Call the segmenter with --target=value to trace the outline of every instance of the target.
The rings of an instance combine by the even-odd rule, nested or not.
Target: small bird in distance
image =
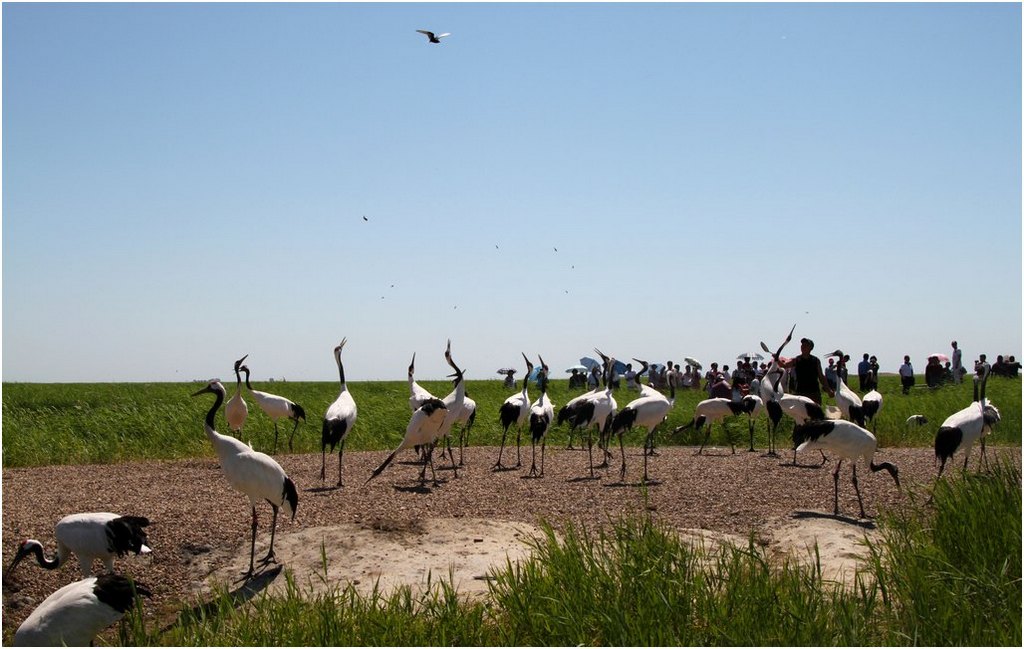
[[[365,215],[362,217],[364,221],[368,221],[368,219]]]
[[[434,32],[426,30],[418,29],[416,31],[427,36],[428,42],[436,44],[440,43],[440,39],[452,35],[449,33],[445,33],[437,35],[436,36]]]

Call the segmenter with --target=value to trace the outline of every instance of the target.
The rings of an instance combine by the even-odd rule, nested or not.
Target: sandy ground
[[[527,445],[519,469],[492,471],[498,448],[474,447],[466,451],[466,466],[457,473],[439,469],[439,484],[420,485],[411,452],[367,485],[363,483],[387,452],[348,453],[345,457],[345,487],[334,488],[336,464],[328,459],[328,483],[319,482],[320,455],[282,455],[277,458],[299,487],[299,506],[295,520],[279,519],[275,548],[280,565],[294,573],[299,586],[324,584],[323,555],[327,558],[326,584],[344,587],[349,582],[366,592],[378,580],[384,590],[403,583],[422,588],[428,578],[452,578],[465,594],[486,593],[488,571],[525,556],[542,520],[560,526],[570,521],[593,529],[621,516],[644,513],[708,544],[731,541],[745,546],[751,535],[774,556],[813,561],[810,549],[817,540],[826,577],[849,583],[866,537],[879,538],[872,519],[860,519],[847,462],[840,473],[839,517],[832,514],[834,460],[820,468],[817,453],[800,458],[813,466],[793,466],[790,453],[777,457],[711,446],[699,458],[690,447],[663,447],[650,462],[650,484],[641,487],[642,459],[638,448],[627,449],[627,479],[619,480],[619,456],[590,479],[585,452],[548,446],[544,478],[527,477],[531,455]],[[37,538],[53,552],[53,526],[64,514],[104,510],[149,516],[151,555],[118,559],[116,568],[142,582],[155,592],[146,612],[165,623],[185,606],[201,603],[215,583],[250,592],[284,587],[283,574],[271,569],[242,587],[236,580],[248,563],[250,511],[247,499],[229,487],[213,457],[180,461],[10,469],[3,471],[3,566],[8,564],[22,538]],[[903,488],[898,491],[887,473],[873,473],[861,464],[860,483],[867,514],[906,505],[908,492],[927,490],[936,472],[932,449],[881,449],[876,458],[898,464]],[[59,587],[78,578],[77,562],[46,572],[26,560],[3,593],[3,625],[6,638],[41,600]],[[270,507],[261,505],[256,558],[265,554],[270,540]],[[999,448],[989,450],[1020,463],[1021,448]]]

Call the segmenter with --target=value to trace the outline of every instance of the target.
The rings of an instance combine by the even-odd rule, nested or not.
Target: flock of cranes
[[[15,567],[30,555],[45,569],[57,569],[76,554],[84,579],[62,587],[41,603],[16,631],[14,645],[88,645],[99,632],[122,617],[140,596],[152,596],[148,588],[114,572],[114,557],[148,552],[145,517],[100,512],[68,515],[56,524],[57,554],[47,558],[42,543],[32,538],[21,543],[3,578],[9,584]],[[753,418],[766,411],[770,420],[768,455],[776,455],[775,432],[783,413],[794,419],[794,454],[807,450],[827,450],[837,458],[834,474],[834,514],[839,515],[838,488],[840,466],[849,459],[861,517],[866,516],[857,478],[857,461],[862,459],[872,472],[887,471],[899,489],[898,467],[889,462],[875,463],[876,436],[864,426],[873,421],[883,401],[875,390],[860,398],[841,381],[835,395],[843,419],[829,418],[820,405],[805,397],[786,394],[782,387],[781,352],[792,336],[792,331],[775,352],[760,344],[773,358],[763,379],[740,401],[719,398],[700,401],[690,422],[674,430],[708,427],[699,454],[710,437],[712,425],[730,416],[748,415],[753,449]],[[655,454],[655,433],[675,404],[675,385],[670,380],[668,396],[648,385],[640,384],[640,396],[619,410],[613,392],[615,359],[595,349],[606,371],[607,383],[569,401],[557,412],[547,393],[549,368],[540,356],[539,397],[531,403],[525,379],[522,390],[506,398],[498,413],[504,430],[495,470],[503,470],[502,457],[509,428],[516,426],[516,467],[521,466],[520,441],[524,427],[530,431],[532,455],[529,477],[543,478],[546,437],[553,425],[567,423],[571,431],[586,430],[590,477],[594,478],[593,429],[598,430],[598,446],[603,458],[599,467],[608,467],[611,438],[618,435],[621,457],[620,480],[626,476],[623,434],[634,428],[644,428],[643,481],[648,483],[648,458]],[[229,429],[237,433],[244,425],[249,412],[241,393],[243,373],[247,390],[275,425],[274,452],[277,445],[277,419],[288,418],[295,422],[288,445],[305,410],[288,399],[251,389],[245,355],[234,363],[236,390],[225,406],[226,389],[216,378],[191,396],[215,395],[204,421],[204,431],[215,451],[226,482],[249,499],[252,517],[249,567],[242,578],[253,577],[257,565],[275,564],[274,541],[279,510],[294,519],[298,504],[297,486],[275,459],[232,436],[215,431],[215,416],[223,404]],[[420,482],[425,482],[428,467],[435,485],[433,450],[443,443],[457,477],[469,431],[476,416],[476,403],[467,397],[463,371],[453,359],[449,340],[444,355],[452,371],[453,391],[441,400],[420,386],[414,380],[415,353],[408,369],[410,419],[401,443],[372,473],[364,485],[381,475],[403,449],[416,449],[421,459]],[[985,437],[1000,419],[999,410],[984,397],[988,373],[974,377],[974,402],[945,419],[935,438],[935,450],[940,478],[947,461],[962,450],[965,470],[972,446],[980,440],[984,462]],[[345,339],[332,350],[339,374],[339,393],[323,418],[321,482],[326,480],[326,453],[339,447],[337,486],[343,486],[343,451],[357,418],[357,406],[347,387],[342,355]],[[255,548],[258,525],[257,506],[265,502],[272,508],[271,535],[268,553],[256,562]],[[459,442],[460,458],[457,466],[449,438],[453,424],[463,422]],[[107,573],[92,577],[94,560],[102,560]],[[639,377],[650,369],[646,360],[633,359],[642,366]],[[535,367],[524,353],[528,377]],[[913,416],[907,423],[923,423],[922,416]],[[537,444],[542,447],[539,468],[536,455]]]

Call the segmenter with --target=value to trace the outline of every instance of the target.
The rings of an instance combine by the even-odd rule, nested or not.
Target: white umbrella
[[[764,359],[763,355],[757,352],[744,352],[737,356],[737,359],[741,359],[748,358],[751,360],[759,361]]]
[[[702,368],[702,363],[698,360],[692,357],[684,357],[684,361],[692,367],[698,369]]]
[[[588,368],[580,364],[579,364],[568,367],[565,372],[571,374],[573,370],[580,372],[586,373],[588,370]]]

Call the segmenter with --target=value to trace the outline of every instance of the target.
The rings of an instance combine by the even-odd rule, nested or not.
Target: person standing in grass
[[[951,367],[954,384],[960,384],[964,373],[962,365],[962,351],[958,346],[957,340],[955,340],[951,342],[952,349],[951,362]]]
[[[868,353],[864,353],[863,358],[858,364],[858,372],[859,388],[862,393],[871,390],[867,387],[869,383],[869,377],[871,370]]]
[[[909,355],[904,355],[904,364],[900,366],[899,373],[901,380],[903,394],[909,394],[909,390],[915,384],[914,372]]]
[[[832,397],[836,394],[824,375],[820,359],[811,354],[815,343],[811,339],[801,338],[801,354],[779,364],[781,368],[792,368],[796,383],[795,394],[808,397],[817,404],[821,404],[821,392],[819,385]]]

